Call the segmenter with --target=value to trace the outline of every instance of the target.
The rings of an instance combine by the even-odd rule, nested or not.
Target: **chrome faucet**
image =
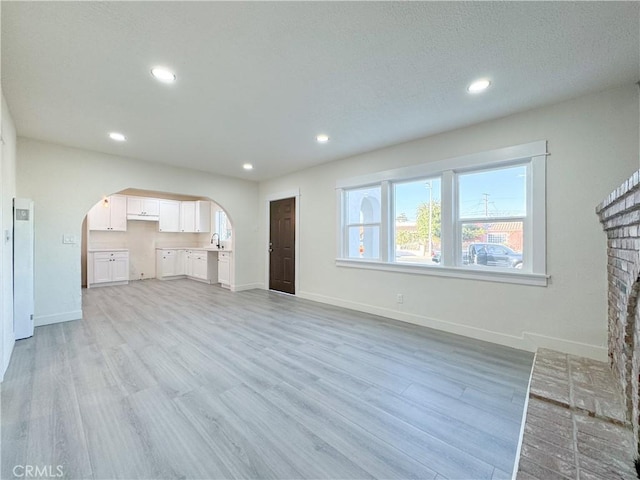
[[[213,233],[211,237],[211,239],[210,243],[213,244],[214,242],[213,243],[214,236],[217,237],[216,247],[219,248],[220,248],[219,234],[217,233]]]

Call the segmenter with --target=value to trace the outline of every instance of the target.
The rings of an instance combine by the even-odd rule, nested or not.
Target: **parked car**
[[[432,262],[435,263],[440,263],[441,261],[441,252],[439,251],[433,251],[432,256]],[[463,250],[461,255],[462,263],[465,265],[469,263],[468,260],[468,254],[467,250]]]
[[[522,254],[514,251],[508,247],[500,244],[488,243],[474,243],[469,245],[468,250],[468,260],[470,264],[474,264],[501,267],[506,267],[522,269]]]

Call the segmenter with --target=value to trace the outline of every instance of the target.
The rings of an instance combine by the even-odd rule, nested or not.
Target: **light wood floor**
[[[25,465],[48,467],[55,476],[58,464],[68,478],[271,478],[292,479],[429,478],[472,479],[511,478],[532,354],[261,290],[236,293],[188,280],[161,281],[148,280],[125,286],[90,289],[84,293],[84,320],[37,328],[34,338],[18,341],[2,388],[2,479],[23,473]]]

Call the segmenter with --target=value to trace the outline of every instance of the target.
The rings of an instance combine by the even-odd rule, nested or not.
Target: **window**
[[[346,221],[345,232],[347,249],[346,253],[348,258],[380,259],[381,195],[381,186],[375,186],[345,191]]]
[[[526,192],[527,164],[507,167],[467,173],[458,175],[458,228],[462,249],[462,263],[468,264],[523,269],[523,230],[526,217]],[[477,256],[474,252],[479,249],[485,252],[492,251],[497,255]],[[503,247],[493,248],[499,245]]]
[[[445,160],[339,181],[337,187],[341,214],[339,220],[340,237],[337,262],[339,266],[387,270],[430,275],[453,276],[546,286],[545,197],[546,142],[542,141]]]
[[[503,233],[488,232],[487,235],[487,242],[492,243],[500,244],[505,243],[507,243],[507,234]],[[522,231],[521,223],[515,225],[519,225],[519,229],[520,235],[521,237],[521,229]]]
[[[394,219],[395,261],[403,263],[433,264],[439,261],[441,238],[441,182],[439,178],[427,178],[419,180],[394,184]]]
[[[228,220],[226,213],[221,210],[215,211],[215,221],[214,232],[218,233],[220,242],[221,241],[227,240],[231,239],[231,232],[232,234],[231,226]]]

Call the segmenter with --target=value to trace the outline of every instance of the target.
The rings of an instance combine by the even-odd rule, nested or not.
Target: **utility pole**
[[[490,194],[486,193],[481,194],[484,196],[484,205],[485,217],[488,217],[488,198]]]

